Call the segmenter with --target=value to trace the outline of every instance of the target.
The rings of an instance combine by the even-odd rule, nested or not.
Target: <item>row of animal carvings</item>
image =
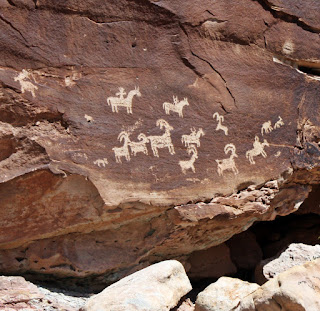
[[[135,156],[140,152],[144,154],[148,155],[148,151],[147,144],[150,143],[153,154],[155,157],[159,157],[158,149],[167,148],[171,155],[175,154],[174,147],[171,138],[171,132],[173,128],[168,122],[163,119],[158,119],[156,124],[160,129],[164,129],[164,133],[162,135],[152,136],[147,136],[141,132],[138,136],[138,141],[131,141],[129,132],[123,131],[119,134],[118,139],[124,146],[111,148],[113,149],[117,163],[122,163],[121,159],[124,157],[127,161],[131,161],[130,150],[132,155]],[[200,147],[200,137],[206,135],[201,127],[200,129],[191,128],[191,133],[187,135],[182,135],[181,140],[183,144],[187,147],[187,152],[191,159],[178,161],[183,174],[186,174],[189,169],[194,173],[196,172],[194,164],[198,157],[198,152],[197,148]],[[230,143],[225,145],[224,150],[225,154],[231,154],[228,158],[215,160],[217,164],[217,172],[221,177],[225,171],[232,171],[236,176],[239,172],[235,160],[238,156],[236,152],[236,148],[234,144]],[[270,146],[267,140],[265,138],[262,143],[256,134],[253,144],[253,148],[246,152],[246,158],[249,160],[250,164],[255,164],[254,158],[260,155],[265,158],[268,156],[264,148]],[[94,164],[105,167],[108,162],[106,158],[96,160]],[[284,124],[281,117],[278,118],[282,123],[280,126],[278,120],[274,128],[278,128]]]

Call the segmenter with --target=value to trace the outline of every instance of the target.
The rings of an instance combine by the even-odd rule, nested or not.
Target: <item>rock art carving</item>
[[[172,143],[170,131],[171,132],[173,129],[172,125],[171,127],[168,122],[162,119],[158,119],[156,125],[161,129],[165,128],[165,132],[163,135],[159,136],[149,136],[147,137],[151,145],[151,148],[155,157],[159,157],[158,150],[158,149],[163,148],[168,148],[171,155],[175,154],[174,147]]]
[[[270,120],[264,123],[263,124],[261,128],[261,133],[263,137],[264,132],[267,133],[271,133],[273,130],[273,128],[271,124],[271,121]]]
[[[174,96],[173,97],[173,104],[168,102],[164,102],[163,105],[163,109],[164,109],[166,114],[169,115],[170,113],[170,111],[177,112],[179,116],[179,117],[183,118],[183,110],[184,106],[189,106],[188,100],[189,99],[185,98],[179,102],[178,97]]]
[[[275,129],[279,128],[284,125],[283,118],[282,120],[281,116],[277,117],[280,119],[275,123],[274,128]]]
[[[139,97],[141,96],[141,94],[139,90],[139,87],[135,87],[135,89],[130,91],[127,96],[128,97],[124,97],[126,94],[125,89],[121,87],[119,87],[119,92],[114,95],[119,96],[117,97],[108,97],[107,100],[108,105],[112,107],[112,112],[114,112],[118,113],[118,107],[124,107],[128,110],[127,111],[128,114],[132,114],[132,102],[133,98],[135,95]]]
[[[198,153],[196,147],[193,145],[188,146],[188,147],[187,151],[189,155],[192,154],[190,159],[188,160],[183,160],[179,161],[179,164],[184,175],[185,173],[186,175],[187,170],[191,169],[193,173],[195,173],[195,169],[194,164],[195,161],[198,157]]]
[[[131,150],[131,155],[132,153],[135,157],[137,153],[141,152],[147,155],[148,155],[148,150],[146,145],[149,141],[149,140],[145,134],[141,133],[137,137],[139,141],[137,142],[135,142],[129,141],[129,146]]]
[[[228,170],[232,170],[232,171],[236,176],[239,172],[235,163],[234,158],[239,156],[236,153],[236,148],[234,144],[230,143],[230,144],[225,145],[224,150],[225,154],[231,153],[229,158],[224,159],[220,160],[215,160],[217,163],[218,167],[217,169],[219,176],[222,176],[224,171]]]
[[[35,90],[37,90],[39,88],[31,82],[30,83],[31,78],[34,80],[33,74],[24,69],[22,69],[22,70],[19,74],[19,75],[14,78],[14,81],[19,81],[21,88],[21,92],[24,93],[26,92],[24,91],[29,91],[32,95],[33,97],[37,96],[35,94]]]
[[[249,160],[250,164],[255,164],[254,158],[252,158],[261,154],[265,159],[267,156],[266,152],[264,151],[264,147],[269,147],[269,144],[265,138],[263,143],[261,143],[258,136],[255,136],[255,140],[253,144],[253,149],[249,150],[246,152],[246,156]]]
[[[199,146],[200,148],[200,137],[205,135],[205,134],[202,128],[199,128],[198,131],[193,127],[194,128],[190,128],[191,132],[191,134],[187,135],[182,135],[182,136],[181,140],[184,145],[189,147],[190,144],[196,144],[198,148]]]
[[[108,162],[107,158],[102,158],[104,159],[98,159],[93,162],[93,163],[99,167],[107,167],[105,166],[109,163]]]
[[[121,142],[124,141],[123,146],[121,147],[115,147],[111,149],[114,151],[115,157],[117,163],[122,163],[121,158],[121,157],[125,157],[126,160],[129,161],[131,160],[129,150],[129,144],[130,140],[129,135],[126,131],[122,131],[118,136],[118,140]]]
[[[220,113],[216,112],[213,115],[213,119],[215,119],[215,117],[218,122],[216,129],[216,131],[221,130],[224,132],[227,137],[228,134],[228,127],[227,127],[223,125],[222,126],[222,122],[224,122],[224,117],[218,114]]]

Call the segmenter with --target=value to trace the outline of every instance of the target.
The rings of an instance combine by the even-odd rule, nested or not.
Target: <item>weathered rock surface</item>
[[[295,266],[301,265],[308,261],[311,261],[320,258],[320,245],[311,246],[300,243],[294,243],[289,245],[287,249],[282,252],[277,258],[272,258],[264,260],[260,263],[256,270],[256,278],[261,277],[257,280],[260,284],[273,278],[277,275]]]
[[[66,293],[51,291],[43,287],[37,286],[27,281],[22,277],[15,277],[0,276],[0,309],[6,311],[25,310],[52,311],[56,310],[65,311],[78,311],[84,304],[87,298],[83,297],[75,296],[75,293]]]
[[[258,310],[273,311],[280,310],[295,311],[299,310],[304,311],[316,311],[320,309],[320,259],[311,262],[307,262],[301,266],[296,266],[284,272],[277,275],[254,292],[241,301],[239,305],[231,310],[242,311],[251,311]]]
[[[75,277],[85,281],[95,278],[101,283],[110,283],[153,262],[175,257],[186,264],[191,253],[219,245],[259,220],[272,220],[278,215],[286,215],[296,210],[311,190],[312,186],[320,183],[319,148],[320,127],[319,102],[320,82],[315,69],[320,68],[319,2],[264,0],[215,1],[199,0],[172,1],[130,0],[105,1],[1,0],[0,8],[0,273],[31,273],[34,277],[45,274],[58,278]]]
[[[246,282],[238,279],[226,277],[221,277],[218,281],[208,286],[205,290],[198,294],[195,306],[195,311],[230,311],[233,307],[237,306],[242,299],[250,294],[260,287],[259,285],[252,283]]]
[[[192,289],[191,285],[182,265],[177,261],[171,260],[155,264],[124,278],[110,286],[100,293],[90,298],[83,309],[85,311],[133,311],[137,310],[142,311],[164,311],[169,310],[177,305],[180,299]]]

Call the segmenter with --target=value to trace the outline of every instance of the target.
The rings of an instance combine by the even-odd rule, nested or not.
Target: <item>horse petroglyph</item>
[[[235,163],[234,158],[239,156],[236,153],[236,148],[234,144],[230,143],[230,144],[225,145],[224,150],[225,154],[231,153],[229,158],[224,159],[220,160],[215,160],[217,163],[218,167],[217,169],[219,176],[222,176],[224,171],[228,170],[232,170],[232,171],[236,176],[239,172]]]
[[[19,75],[14,78],[14,81],[19,81],[21,88],[21,92],[24,93],[27,91],[31,92],[32,96],[35,97],[35,90],[37,90],[39,88],[31,82],[30,83],[31,78],[34,80],[33,74],[24,69],[22,69],[22,70],[19,74]]]
[[[200,148],[200,137],[205,135],[205,134],[202,128],[200,128],[199,127],[198,132],[194,127],[189,130],[191,130],[191,134],[187,135],[182,135],[182,136],[181,140],[184,145],[189,147],[190,144],[196,144],[198,148],[199,146]]]
[[[273,128],[271,124],[271,121],[270,120],[264,123],[263,124],[261,128],[261,133],[263,137],[264,132],[267,133],[271,133],[273,130]]]
[[[165,148],[167,147],[171,155],[175,154],[174,147],[172,143],[170,131],[171,132],[173,129],[172,125],[171,127],[168,122],[162,119],[158,119],[160,120],[157,120],[156,125],[161,129],[165,128],[165,132],[163,135],[159,136],[149,136],[147,137],[151,145],[152,150],[155,157],[159,157],[158,149]]]
[[[275,129],[279,128],[284,125],[283,118],[282,120],[281,116],[277,117],[279,118],[277,122],[275,123],[274,128]]]
[[[228,134],[228,127],[227,127],[223,125],[222,126],[222,122],[224,122],[224,117],[218,114],[220,113],[216,112],[213,115],[213,119],[215,119],[215,117],[218,122],[216,129],[216,131],[221,130],[224,132],[227,137]]]
[[[121,147],[115,147],[111,149],[114,151],[115,157],[117,163],[122,163],[121,158],[121,157],[125,157],[126,160],[129,161],[131,160],[128,146],[130,141],[129,135],[127,132],[123,131],[118,135],[118,139],[120,142],[124,141],[123,146]]]
[[[198,155],[196,147],[193,145],[192,145],[188,147],[187,151],[189,155],[192,154],[190,159],[188,160],[183,160],[179,161],[179,164],[184,175],[185,173],[186,175],[187,170],[191,169],[193,173],[195,173],[195,169],[194,164],[195,161],[198,157]]]
[[[93,162],[93,163],[99,167],[107,167],[105,166],[109,163],[108,162],[107,158],[102,158],[104,159],[98,159]]]
[[[269,144],[265,138],[263,143],[261,143],[258,136],[255,136],[255,140],[253,144],[253,149],[249,150],[246,152],[246,156],[249,160],[250,164],[255,164],[253,157],[257,156],[261,154],[265,159],[267,156],[266,152],[264,151],[264,147],[269,147]]]
[[[129,141],[129,145],[131,150],[131,155],[132,153],[135,157],[137,153],[141,152],[147,155],[148,155],[148,150],[146,145],[149,141],[149,140],[145,134],[141,133],[140,133],[137,138],[140,141],[136,142]]]
[[[133,98],[135,95],[139,97],[141,96],[141,94],[139,90],[139,87],[135,87],[135,89],[130,91],[127,96],[128,97],[124,97],[126,94],[125,89],[121,87],[119,87],[119,92],[114,95],[119,96],[117,97],[108,97],[107,100],[108,105],[112,107],[112,112],[114,112],[118,113],[118,107],[124,107],[128,110],[127,111],[128,114],[132,114],[132,102]]]
[[[169,115],[170,113],[170,111],[177,112],[179,116],[179,117],[183,118],[183,110],[184,106],[189,106],[189,103],[187,98],[182,99],[184,100],[179,101],[178,98],[179,97],[173,96],[173,104],[168,102],[164,102],[163,105],[163,109],[164,109],[166,114]]]

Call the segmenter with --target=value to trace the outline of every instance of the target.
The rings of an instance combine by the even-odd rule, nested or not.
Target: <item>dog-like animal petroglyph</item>
[[[170,113],[170,111],[177,112],[179,116],[179,117],[183,118],[183,110],[184,106],[189,106],[189,103],[187,98],[182,99],[184,100],[179,101],[178,98],[179,97],[173,96],[173,103],[165,102],[163,104],[163,109],[164,109],[166,114],[169,115]]]
[[[216,131],[221,130],[222,130],[227,137],[228,134],[228,127],[227,127],[221,123],[224,122],[224,116],[218,114],[220,113],[216,112],[213,115],[213,119],[215,119],[215,117],[218,122],[216,129]]]
[[[137,142],[129,141],[129,143],[128,143],[131,150],[131,155],[132,153],[135,157],[137,153],[141,152],[147,155],[148,155],[147,142],[148,144],[149,140],[145,134],[141,133],[137,137],[139,141]]]
[[[283,118],[282,120],[281,116],[277,117],[279,118],[277,122],[275,123],[274,128],[275,129],[277,129],[284,125]]]
[[[179,164],[181,168],[183,174],[186,174],[188,170],[190,170],[191,169],[194,174],[195,172],[194,162],[198,159],[198,153],[196,147],[193,145],[188,146],[188,147],[187,151],[189,155],[192,154],[190,159],[188,160],[183,160],[179,161]]]
[[[117,97],[108,97],[107,100],[108,105],[112,107],[112,112],[114,112],[118,113],[118,108],[121,107],[125,107],[127,110],[127,114],[132,114],[132,105],[133,97],[136,96],[140,97],[141,95],[139,88],[140,87],[135,87],[135,89],[130,91],[127,96],[128,97],[123,97],[127,94],[126,93],[124,89],[125,88],[119,87],[119,92],[114,95],[119,96]]]
[[[169,125],[169,123],[163,119],[159,119],[158,121],[157,119],[156,125],[161,129],[165,128],[165,132],[163,135],[159,136],[147,136],[148,139],[151,145],[151,148],[155,157],[159,157],[158,149],[164,148],[168,148],[169,152],[171,155],[175,154],[174,146],[173,146],[171,138],[171,132],[173,129],[173,127]]]
[[[255,140],[253,144],[253,149],[247,151],[246,153],[246,157],[249,160],[250,164],[255,164],[254,157],[255,157],[261,154],[265,159],[267,157],[267,153],[264,150],[265,147],[269,147],[269,144],[265,138],[263,143],[261,143],[258,136],[255,136]]]
[[[93,162],[93,163],[99,167],[106,167],[107,163],[108,165],[108,159],[106,158],[102,158],[104,159],[98,159]]]
[[[22,70],[19,74],[19,75],[14,78],[14,81],[19,81],[22,93],[25,93],[25,91],[29,91],[32,95],[34,97],[36,97],[35,92],[38,88],[38,87],[31,82],[31,79],[35,80],[34,79],[33,74],[24,69],[22,69]]]
[[[199,128],[197,131],[194,127],[189,130],[191,130],[191,134],[187,135],[182,135],[181,142],[186,146],[188,146],[192,144],[196,144],[198,148],[199,146],[200,148],[200,137],[205,135],[205,134],[202,128]]]
[[[236,148],[234,144],[230,143],[230,144],[225,145],[224,150],[225,154],[228,154],[230,151],[230,157],[225,159],[219,160],[215,160],[217,163],[217,169],[219,176],[223,176],[223,172],[227,170],[232,170],[232,171],[236,176],[239,172],[236,166],[236,164],[234,158],[239,156],[236,153]]]
[[[271,133],[273,130],[273,128],[271,124],[271,121],[270,120],[264,123],[263,124],[261,128],[261,133],[263,137],[264,133]]]

